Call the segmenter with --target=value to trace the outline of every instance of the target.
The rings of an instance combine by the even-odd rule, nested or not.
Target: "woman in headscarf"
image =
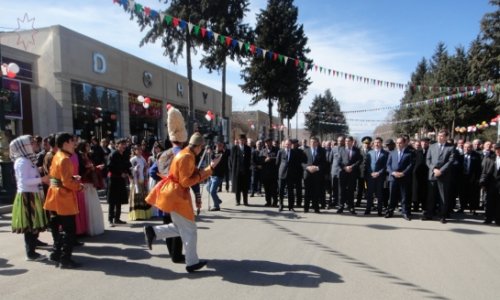
[[[38,261],[46,259],[46,256],[40,254],[35,251],[38,233],[45,230],[48,223],[48,218],[43,208],[44,195],[41,183],[49,184],[49,175],[41,177],[36,164],[37,161],[34,147],[37,147],[34,138],[29,135],[24,135],[13,140],[10,144],[10,156],[14,163],[14,167],[17,186],[17,193],[14,200],[12,215],[12,231],[15,233],[23,233],[25,242],[26,254],[26,259],[30,261]]]

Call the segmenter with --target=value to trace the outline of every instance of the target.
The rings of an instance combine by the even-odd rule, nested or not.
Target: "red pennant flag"
[[[119,3],[121,1],[119,0],[113,0],[113,3]]]
[[[295,59],[295,67],[298,67],[299,63],[299,60],[297,59]]]
[[[149,17],[151,10],[149,7],[144,7],[144,12],[147,17]]]
[[[230,47],[228,46],[231,44],[232,40],[232,38],[227,36],[225,39],[226,46]]]
[[[180,21],[179,20],[178,18],[173,18],[173,23],[174,27],[177,27],[178,26]]]
[[[255,45],[252,44],[250,47],[250,52],[253,54],[255,54],[256,49]]]
[[[273,55],[273,60],[276,61],[279,55],[278,53],[274,52]]]
[[[201,30],[201,34],[204,39],[205,36],[207,31],[205,27],[204,29],[202,26]]]

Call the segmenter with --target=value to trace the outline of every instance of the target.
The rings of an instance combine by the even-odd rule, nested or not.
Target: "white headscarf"
[[[9,147],[10,153],[10,157],[12,161],[15,161],[17,158],[24,157],[32,161],[33,165],[37,166],[36,165],[37,161],[36,155],[34,152],[32,145],[32,141],[33,137],[30,135],[24,135],[15,139],[10,143]]]

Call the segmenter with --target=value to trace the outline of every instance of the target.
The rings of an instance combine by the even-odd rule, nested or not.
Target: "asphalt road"
[[[188,274],[184,265],[171,263],[164,244],[156,241],[151,252],[146,248],[142,231],[143,224],[161,224],[160,220],[137,221],[107,229],[102,236],[80,238],[86,245],[75,249],[74,258],[85,265],[81,269],[59,270],[50,262],[25,262],[23,236],[10,233],[10,215],[4,214],[0,219],[0,299],[251,299],[499,299],[500,288],[500,226],[482,224],[482,219],[469,217],[452,220],[446,225],[436,221],[426,222],[417,219],[407,222],[397,215],[391,219],[369,216],[338,215],[331,211],[324,211],[320,214],[286,211],[279,213],[276,208],[263,207],[263,197],[250,198],[250,206],[235,206],[233,194],[221,193],[223,203],[221,212],[207,212],[205,204],[198,221],[198,255],[209,262],[207,267],[196,273]],[[51,243],[50,233],[41,233],[41,240]],[[106,215],[106,206],[103,200],[103,210]],[[40,253],[49,254],[43,248]]]

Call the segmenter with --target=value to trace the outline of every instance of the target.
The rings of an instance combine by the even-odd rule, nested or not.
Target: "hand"
[[[344,166],[344,171],[348,172],[346,173],[351,173],[352,171],[352,166],[346,166],[345,168]]]
[[[436,178],[437,177],[438,177],[442,175],[442,172],[438,169],[434,169],[433,172]]]
[[[50,180],[49,175],[46,175],[41,178],[42,183],[46,184],[47,185],[51,184],[50,183]]]
[[[100,164],[102,165],[95,166],[96,169],[101,170],[104,168],[104,164]]]
[[[379,175],[379,173],[377,172],[372,172],[371,174],[372,178],[377,178]]]
[[[211,161],[210,166],[213,169],[217,166],[220,161],[222,156],[219,156],[215,158]]]

